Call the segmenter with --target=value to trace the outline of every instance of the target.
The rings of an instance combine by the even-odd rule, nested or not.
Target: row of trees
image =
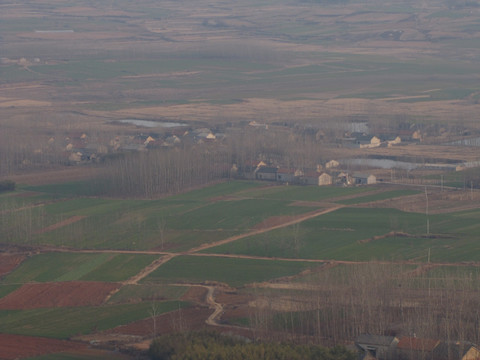
[[[369,263],[362,265],[341,266],[318,273],[307,282],[303,290],[296,291],[289,311],[279,311],[275,304],[279,298],[287,299],[292,296],[290,291],[280,294],[277,290],[260,294],[264,306],[256,308],[251,317],[251,322],[259,335],[268,338],[288,334],[292,340],[303,340],[307,338],[318,343],[331,344],[339,344],[355,339],[359,334],[400,335],[452,341],[468,341],[480,343],[480,299],[478,295],[480,291],[479,273],[477,268],[466,268],[435,270],[435,276],[428,272],[428,268],[416,268],[406,265]]]
[[[272,359],[281,360],[354,360],[356,356],[342,347],[336,347],[330,349],[315,345],[296,345],[288,343],[269,343],[259,342],[255,343],[247,342],[243,339],[230,337],[213,332],[196,332],[192,333],[181,333],[161,336],[153,342],[149,350],[150,358],[156,360],[206,360],[210,359],[221,360],[241,360],[245,359],[254,360]]]
[[[231,169],[233,164],[242,165],[263,160],[271,161],[284,167],[315,169],[316,165],[323,160],[324,147],[314,139],[284,131],[260,131],[256,129],[247,128],[243,131],[231,135],[222,143],[218,142],[210,144],[184,144],[183,146],[166,149],[154,149],[147,152],[124,154],[106,159],[103,165],[104,170],[102,178],[98,180],[96,186],[98,194],[105,194],[115,196],[130,196],[150,198],[165,194],[177,193],[189,188],[206,184],[212,181],[232,176]]]

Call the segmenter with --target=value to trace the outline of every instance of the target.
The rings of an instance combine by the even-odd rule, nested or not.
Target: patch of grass
[[[125,280],[134,275],[149,264],[159,256],[152,255],[99,253],[94,254],[90,253],[46,253],[33,256],[26,260],[11,273],[6,276],[2,282],[6,284],[14,284],[32,282],[74,281],[74,280],[97,281],[108,281],[112,282]]]
[[[46,193],[58,197],[88,196],[94,195],[92,191],[93,188],[89,182],[85,181],[78,182],[71,182],[55,184],[51,184],[34,186],[28,186],[24,187],[25,190]]]
[[[320,201],[330,199],[337,197],[352,195],[371,190],[371,188],[363,187],[353,187],[347,188],[339,187],[301,186],[288,186],[280,185],[282,186],[263,187],[261,188],[243,192],[242,196],[255,198],[258,199],[281,200],[292,201]]]
[[[87,274],[81,277],[80,280],[89,281],[123,281],[136,274],[159,257],[158,255],[121,254],[117,254]]]
[[[221,201],[209,204],[171,219],[168,224],[170,228],[181,230],[189,229],[212,230],[216,229],[241,230],[245,230],[251,228],[265,219],[272,216],[285,215],[293,215],[307,212],[313,210],[308,207],[288,207],[289,201],[275,200],[247,199],[245,200]]]
[[[314,265],[310,263],[281,261],[215,257],[193,256],[178,256],[163,265],[143,280],[143,283],[163,283],[170,282],[199,283],[207,281],[217,281],[226,283],[232,286],[241,286],[249,283],[265,281],[280,277],[294,275]]]
[[[54,308],[50,309],[16,310],[0,310],[0,332],[14,334],[37,336],[65,339],[76,335],[87,334],[97,331],[101,331],[138,320],[148,318],[151,307],[151,303],[138,303],[140,304],[117,305],[111,305],[95,307]],[[170,301],[168,302],[157,303],[159,314],[175,310],[188,305],[186,302]]]
[[[40,80],[45,78],[45,76],[41,74],[33,73],[22,67],[15,65],[10,65],[8,66],[0,66],[0,76],[3,81],[7,82],[30,81]]]
[[[354,204],[358,204],[376,201],[400,197],[404,196],[413,195],[420,193],[419,191],[415,190],[393,190],[391,191],[386,191],[372,195],[356,197],[351,199],[336,201],[337,203],[349,205]]]
[[[468,11],[463,11],[445,10],[441,10],[443,11],[438,11],[431,14],[426,17],[432,19],[437,18],[442,18],[457,19],[471,16]]]
[[[387,260],[409,258],[414,255],[409,252],[412,246],[415,248],[415,241],[410,239],[390,238],[379,240],[371,240],[376,236],[383,235],[391,231],[400,231],[412,233],[423,233],[425,219],[417,214],[403,212],[393,209],[375,209],[343,208],[296,225],[249,237],[208,250],[208,252],[242,254],[259,256],[315,259],[363,260],[378,259],[383,259]]]
[[[426,237],[426,217],[422,214],[404,212],[394,209],[358,208],[343,208],[296,225],[245,238],[232,243],[222,245],[205,251],[212,253],[228,253],[260,256],[317,259],[358,260],[364,261],[373,260],[426,260],[429,248],[431,252],[431,261],[476,261],[480,255],[480,245],[476,240],[480,235],[480,225],[477,220],[480,215],[480,210],[475,210],[449,214],[429,215],[430,236]],[[413,234],[407,237],[393,233],[389,236],[377,238],[391,232],[401,232]]]
[[[0,284],[0,298],[1,298],[11,293],[17,289],[22,285],[18,284],[12,284],[6,285],[2,284],[1,286]]]
[[[217,197],[228,196],[234,196],[239,193],[243,193],[247,190],[260,187],[265,185],[259,182],[249,181],[231,181],[227,182],[223,182],[212,186],[208,186],[200,189],[191,191],[187,193],[182,194],[173,196],[169,198],[170,200],[183,201],[202,201],[210,199]]]

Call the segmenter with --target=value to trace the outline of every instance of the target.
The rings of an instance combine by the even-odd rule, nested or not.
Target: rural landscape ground
[[[316,0],[220,1],[34,0],[0,2],[0,186],[15,184],[15,190],[0,191],[0,359],[64,360],[133,359],[144,356],[153,338],[165,334],[208,329],[252,340],[351,346],[361,333],[479,342],[480,243],[479,99],[480,95],[480,4],[474,1],[443,0],[401,1],[356,0],[336,2]],[[259,180],[254,173],[261,162],[268,167],[302,175],[327,173],[347,177],[358,172],[376,175],[376,184],[357,186],[345,183],[320,186]]]

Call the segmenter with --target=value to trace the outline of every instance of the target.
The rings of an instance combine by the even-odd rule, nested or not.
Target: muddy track
[[[114,290],[109,293],[103,301],[105,303],[114,295],[119,292],[122,287],[126,285],[136,285],[141,280],[157,269],[159,267],[177,255],[175,254],[168,254],[154,261],[149,265],[143,269],[138,273],[125,281],[121,282],[121,286]]]
[[[207,325],[218,326],[222,325],[218,323],[217,319],[219,318],[223,311],[223,305],[215,301],[215,296],[214,296],[216,288],[217,287],[211,286],[205,286],[208,290],[206,297],[206,301],[209,306],[213,308],[214,308],[214,312],[208,317],[206,321],[205,321]]]

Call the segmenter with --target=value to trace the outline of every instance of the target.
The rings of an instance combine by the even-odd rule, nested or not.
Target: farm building
[[[285,182],[292,183],[295,181],[295,171],[294,169],[290,169],[280,168],[277,172],[277,181],[281,182]]]
[[[480,359],[480,350],[474,344],[467,342],[455,342],[452,341],[448,342],[441,342],[433,349],[432,354],[433,354],[432,358],[439,360],[448,360],[452,359],[467,360],[473,360]]]
[[[255,178],[259,180],[263,180],[276,181],[278,168],[277,167],[261,166],[255,170]]]
[[[359,355],[359,359],[380,360],[457,360],[475,360],[480,359],[480,351],[476,345],[472,343],[463,341],[443,341],[432,339],[427,339],[412,337],[403,337],[399,338],[391,336],[382,336],[378,335],[362,334],[355,341],[355,345],[358,350]]]
[[[326,173],[322,173],[319,177],[318,175],[318,185],[320,186],[331,185],[332,183],[332,176]]]
[[[359,352],[359,359],[364,359],[391,360],[395,359],[396,346],[399,342],[399,339],[393,336],[382,336],[378,335],[362,334],[355,341],[355,345]]]
[[[342,172],[336,172],[332,173],[332,178],[333,182],[337,185],[342,185],[346,186],[347,185],[351,185],[353,182],[353,180],[349,174],[345,172],[341,171]]]
[[[325,164],[325,168],[327,169],[334,168],[338,167],[340,165],[338,161],[334,160],[331,160]]]
[[[306,185],[318,185],[319,183],[319,176],[317,172],[316,171],[314,172],[309,172],[303,173],[302,171],[302,175],[298,176],[299,184]]]
[[[397,136],[392,139],[388,139],[386,140],[388,148],[389,147],[391,147],[391,146],[400,144],[402,141],[400,137],[401,136]]]
[[[435,347],[440,344],[439,340],[417,338],[415,337],[402,337],[399,341],[396,347],[396,358],[401,359],[423,359],[430,358],[433,351]]]
[[[376,184],[376,179],[375,175],[371,174],[364,174],[358,173],[353,175],[354,184],[357,185],[365,185]]]

